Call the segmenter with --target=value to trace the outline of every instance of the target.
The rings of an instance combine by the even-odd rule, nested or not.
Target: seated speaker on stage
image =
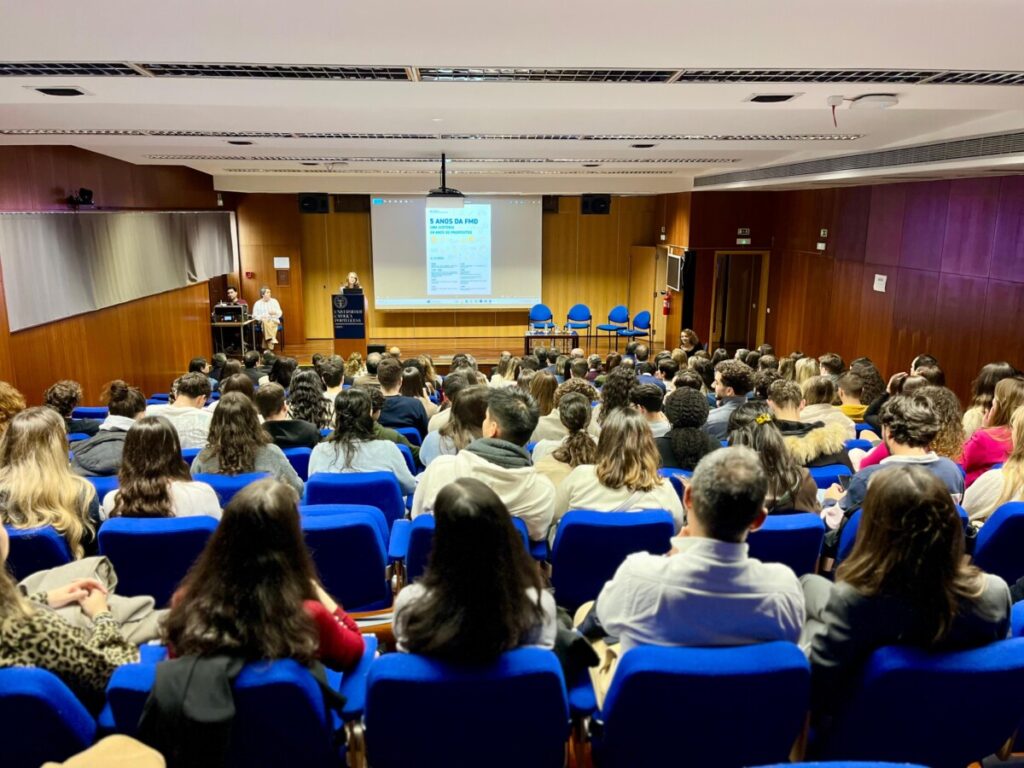
[[[237,288],[233,286],[228,286],[226,290],[226,299],[220,302],[219,305],[232,306],[240,306],[248,308],[248,302],[245,300],[239,297],[239,293]]]
[[[347,277],[346,282],[340,286],[339,292],[345,294],[363,294],[363,288],[359,280],[358,274],[354,272],[350,272]]]
[[[272,350],[277,343],[277,334],[281,318],[283,314],[279,302],[273,298],[269,287],[263,286],[260,290],[261,297],[253,306],[252,316],[262,324],[264,343],[267,349]]]

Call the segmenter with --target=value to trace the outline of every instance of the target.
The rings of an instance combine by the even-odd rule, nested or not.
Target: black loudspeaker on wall
[[[681,329],[693,328],[696,263],[697,251],[688,249],[684,253],[680,273],[680,292],[682,296],[681,319]]]
[[[555,195],[544,195],[542,198],[542,213],[559,213],[559,196]]]
[[[581,197],[581,214],[586,215],[606,215],[610,213],[611,197],[609,194],[583,194]]]
[[[299,209],[301,213],[314,214],[324,214],[329,213],[329,196],[325,193],[300,193],[298,196]]]

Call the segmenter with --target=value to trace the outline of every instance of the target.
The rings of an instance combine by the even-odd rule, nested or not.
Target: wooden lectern
[[[332,317],[334,333],[334,353],[347,359],[352,352],[359,352],[365,358],[367,353],[366,345],[365,295],[361,293],[332,294]]]

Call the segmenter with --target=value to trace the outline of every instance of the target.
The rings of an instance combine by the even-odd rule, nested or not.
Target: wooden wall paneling
[[[926,351],[936,357],[946,374],[946,385],[965,399],[970,390],[970,385],[980,364],[984,330],[984,312],[982,308],[986,306],[988,282],[985,278],[948,274],[942,274],[940,278],[930,346]]]
[[[899,274],[897,269],[874,264],[865,264],[860,284],[861,292],[859,316],[850,315],[848,321],[857,324],[858,334],[855,348],[850,354],[869,357],[884,375],[896,371],[890,365],[890,336],[892,331]],[[886,292],[880,293],[873,289],[874,276],[877,272],[888,276]]]
[[[686,192],[678,193],[660,196],[662,202],[661,219],[659,226],[659,235],[661,226],[665,227],[665,244],[684,246],[690,245],[690,226],[691,192]]]
[[[559,213],[542,214],[542,302],[548,306],[556,319],[564,319],[570,307],[579,302],[589,306],[596,325],[606,319],[607,309],[596,307],[585,297],[581,295],[580,285],[585,281],[580,272],[580,254],[578,246],[580,228],[579,197],[559,197]]]
[[[1024,315],[1024,283],[995,280],[989,280],[984,312],[981,348],[979,352],[978,368],[985,363],[1005,360],[1019,368],[1024,367],[1024,336],[1021,332],[1021,319]]]
[[[939,274],[931,271],[900,269],[895,292],[895,306],[893,315],[889,357],[896,370],[908,370],[911,361],[918,354],[931,352],[934,339],[936,304],[938,300]]]
[[[772,332],[767,339],[780,354],[786,355],[798,349],[805,352],[803,334],[804,310],[804,290],[807,279],[807,255],[793,251],[777,250],[773,252],[769,280],[777,286],[777,299],[771,313],[774,317]]]
[[[900,266],[906,268],[939,271],[942,263],[942,251],[945,234],[951,186],[948,181],[909,184],[907,189],[900,252]]]
[[[992,263],[989,274],[993,278],[1018,282],[1024,282],[1024,176],[1008,176],[1000,178],[1000,193],[997,214]]]
[[[628,304],[628,255],[624,258],[618,249],[618,236],[620,199],[613,196],[610,215],[579,215],[578,261],[580,278],[578,291],[581,302],[588,304],[596,316],[603,317],[617,304]]]
[[[976,179],[958,179],[951,182],[944,241],[942,249],[941,268],[942,272],[983,277],[988,277],[992,256],[999,204],[1000,178],[980,178]]]
[[[772,247],[775,220],[776,192],[738,192],[695,192],[691,198],[691,209],[690,246],[696,248],[709,248],[723,250],[736,248],[737,228],[750,228],[751,250],[762,250]]]
[[[803,287],[803,338],[806,339],[805,346],[826,351],[833,351],[836,341],[829,322],[832,297],[834,259],[827,255],[808,254],[806,258],[806,281]]]
[[[894,266],[899,264],[900,246],[902,241],[904,216],[908,183],[871,186],[870,208],[866,239],[865,262],[873,264]]]
[[[847,361],[861,356],[859,344],[861,321],[863,316],[862,303],[864,275],[867,270],[860,261],[849,259],[840,259],[837,254],[833,260],[829,300],[827,304],[827,317],[822,318],[827,331],[826,337],[829,345]],[[866,215],[864,220],[866,232]]]
[[[868,225],[871,203],[871,187],[850,187],[836,190],[834,198],[834,211],[831,217],[832,223],[827,240],[830,250],[837,261],[850,261],[863,262],[865,259]]]
[[[302,263],[303,283],[304,324],[305,338],[310,339],[333,339],[333,328],[330,303],[330,297],[339,286],[333,284],[329,267],[329,241],[328,223],[334,217],[306,215],[301,218],[302,237],[300,258]]]

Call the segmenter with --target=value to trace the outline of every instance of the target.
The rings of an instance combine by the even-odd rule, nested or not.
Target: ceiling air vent
[[[43,95],[58,97],[74,97],[86,95],[85,91],[79,87],[71,86],[60,87],[55,86],[53,87],[39,87],[31,89]]]
[[[405,67],[341,66],[326,66],[240,63],[234,64],[204,63],[141,63],[141,67],[156,77],[209,78],[323,80],[397,81],[410,80]]]
[[[140,76],[139,72],[127,63],[108,63],[98,62],[84,63],[62,62],[0,62],[0,76],[24,77],[29,76]]]
[[[580,69],[558,68],[499,68],[477,67],[420,67],[418,70],[421,81],[472,82],[512,82],[607,83],[666,83],[676,74],[676,70],[638,69]]]

